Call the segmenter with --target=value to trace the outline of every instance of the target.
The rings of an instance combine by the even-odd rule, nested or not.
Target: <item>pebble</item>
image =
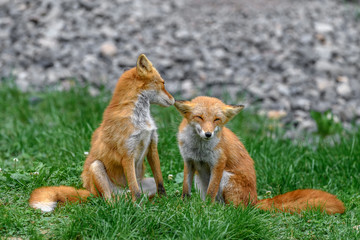
[[[270,110],[272,111],[268,111],[267,116],[268,118],[276,120],[280,119],[286,116],[287,114],[287,112],[283,110]]]
[[[317,89],[320,91],[327,91],[325,90],[334,86],[333,82],[330,81],[330,80],[322,78],[318,78],[316,79]]]
[[[315,22],[314,27],[315,27],[315,31],[322,34],[332,32],[334,30],[332,25],[327,23],[321,22]]]
[[[345,82],[344,82],[340,84],[339,84],[336,89],[337,92],[340,96],[348,98],[349,96],[350,98],[351,93],[351,89],[349,84]]]
[[[106,42],[101,45],[100,50],[101,54],[106,57],[112,57],[116,55],[117,51],[117,47],[111,42]]]

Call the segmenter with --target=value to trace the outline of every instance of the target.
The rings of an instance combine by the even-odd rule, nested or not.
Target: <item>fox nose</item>
[[[212,133],[210,132],[206,132],[205,135],[208,139],[209,138],[212,136]]]

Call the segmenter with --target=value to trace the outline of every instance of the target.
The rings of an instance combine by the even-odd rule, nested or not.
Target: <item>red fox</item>
[[[218,99],[210,97],[198,97],[190,101],[176,101],[175,106],[184,118],[179,127],[178,138],[179,149],[184,161],[184,176],[182,198],[190,196],[193,179],[195,174],[195,186],[200,192],[202,198],[205,199],[206,195],[210,197],[212,202],[216,200],[227,204],[232,203],[237,206],[241,204],[246,205],[251,204],[263,210],[271,210],[287,212],[299,212],[311,208],[319,208],[329,214],[342,213],[345,211],[343,203],[332,194],[319,190],[308,189],[289,192],[270,199],[258,200],[256,188],[256,177],[253,160],[241,142],[233,132],[224,126],[227,122],[240,112],[245,107],[242,105],[226,105]]]
[[[124,188],[127,184],[134,200],[140,197],[142,191],[152,197],[157,191],[159,195],[167,195],[164,187],[157,147],[157,137],[156,126],[150,114],[150,104],[156,104],[166,107],[173,105],[176,100],[166,91],[163,79],[143,53],[138,57],[136,67],[124,72],[118,81],[112,98],[103,115],[103,120],[100,126],[93,132],[90,151],[85,161],[82,174],[83,185],[85,189],[78,190],[72,187],[63,186],[55,187],[42,187],[34,190],[31,195],[29,201],[31,207],[40,209],[45,212],[52,211],[58,202],[73,201],[84,201],[90,194],[103,196],[107,199],[111,198],[113,194],[119,194],[124,192]],[[144,178],[144,160],[145,155],[155,178]]]

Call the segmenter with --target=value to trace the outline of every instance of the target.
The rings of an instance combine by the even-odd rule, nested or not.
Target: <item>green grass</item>
[[[78,87],[66,92],[48,91],[41,93],[22,93],[3,80],[0,85],[0,233],[1,239],[15,237],[27,239],[73,239],[77,238],[110,239],[304,239],[360,239],[360,230],[352,228],[360,224],[360,132],[358,128],[348,133],[342,129],[334,135],[325,138],[317,136],[306,136],[292,141],[284,138],[282,128],[274,127],[277,123],[262,118],[247,110],[230,122],[229,126],[242,140],[256,163],[258,194],[263,199],[269,190],[272,196],[301,188],[312,188],[321,189],[336,194],[345,204],[347,211],[342,215],[329,216],[316,211],[310,211],[297,215],[268,213],[249,207],[244,209],[201,201],[195,191],[191,199],[184,202],[180,198],[181,186],[182,160],[177,147],[176,138],[176,131],[181,118],[173,107],[167,108],[153,107],[152,112],[158,127],[161,165],[168,197],[158,198],[151,202],[144,198],[135,204],[125,199],[121,199],[110,204],[101,199],[92,198],[89,202],[82,204],[69,204],[59,207],[52,213],[42,213],[29,207],[27,201],[32,190],[40,186],[65,185],[82,187],[80,176],[85,158],[84,152],[89,150],[91,134],[101,121],[103,111],[112,95],[104,90],[98,97],[91,97],[85,88]],[[152,175],[148,167],[146,175]],[[174,175],[173,179],[168,179],[169,174]]]

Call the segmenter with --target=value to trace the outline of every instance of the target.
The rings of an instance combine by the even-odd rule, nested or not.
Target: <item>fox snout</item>
[[[158,96],[157,101],[154,102],[164,107],[168,107],[174,104],[175,103],[175,99],[165,90],[164,90],[160,92]]]
[[[197,134],[203,139],[208,140],[212,139],[215,135],[215,134],[219,129],[219,128],[217,125],[214,129],[204,128],[199,124],[195,124],[197,125],[195,126]]]

